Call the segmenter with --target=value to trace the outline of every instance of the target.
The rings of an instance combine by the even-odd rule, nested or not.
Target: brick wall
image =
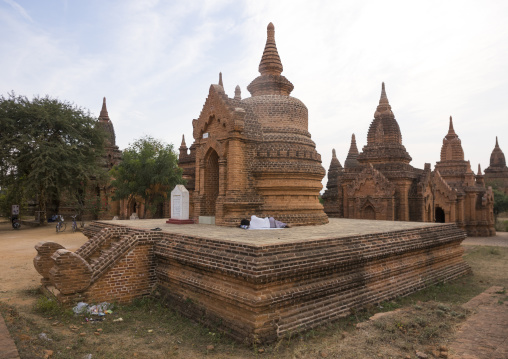
[[[125,302],[156,292],[167,305],[198,322],[211,326],[240,341],[253,342],[271,342],[291,333],[306,330],[348,314],[350,310],[409,294],[432,284],[452,279],[469,272],[470,268],[462,260],[463,251],[460,245],[466,233],[453,224],[339,238],[335,237],[278,244],[253,244],[114,226],[96,222],[88,232],[92,239],[75,253],[68,252],[54,244],[38,244],[39,255],[33,262],[44,277],[50,266],[45,256],[51,255],[53,262],[49,276],[42,282],[49,288],[53,285],[62,292],[54,291],[60,301],[70,303],[80,300],[92,302],[109,301]],[[71,259],[69,267],[57,259],[64,254],[65,260]],[[76,284],[73,291],[71,278],[82,278]],[[73,266],[79,260],[86,262],[80,268]],[[59,273],[66,286],[57,283]],[[87,276],[88,266],[92,272]],[[86,286],[87,277],[91,283]]]

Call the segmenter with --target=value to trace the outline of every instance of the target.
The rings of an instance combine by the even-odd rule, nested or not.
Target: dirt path
[[[506,290],[502,287],[493,286],[467,303],[462,306],[474,312],[460,328],[456,334],[455,340],[451,343],[450,348],[452,355],[449,359],[504,359],[508,358],[508,303],[506,300]]]
[[[9,301],[18,301],[19,299],[17,292],[39,286],[41,277],[34,268],[33,259],[37,253],[34,247],[39,241],[54,241],[73,251],[80,247],[88,239],[80,232],[73,233],[69,231],[56,233],[54,225],[49,225],[45,227],[39,227],[31,228],[24,226],[18,230],[14,230],[8,222],[2,222],[0,228],[0,300]]]

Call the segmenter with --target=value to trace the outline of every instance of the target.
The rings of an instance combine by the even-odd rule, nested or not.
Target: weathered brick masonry
[[[97,222],[89,230],[90,241],[73,254],[89,264],[91,273],[69,262],[68,269],[58,262],[63,250],[52,244],[45,243],[37,246],[39,254],[34,261],[36,267],[43,276],[43,284],[47,287],[55,286],[60,292],[54,291],[61,302],[70,302],[78,300],[127,302],[137,297],[157,293],[167,304],[194,320],[213,326],[240,341],[270,342],[290,333],[309,329],[348,314],[350,310],[411,293],[434,283],[452,279],[471,271],[462,259],[461,243],[466,234],[454,224],[435,225],[415,224],[412,228],[398,231],[344,236],[339,233],[324,238],[274,243],[236,241],[230,238],[216,239],[174,233],[135,229]],[[80,279],[74,292],[68,285],[73,277]],[[113,246],[94,259],[101,247]],[[85,288],[82,280],[88,275],[91,284]],[[57,274],[65,272],[66,278]]]

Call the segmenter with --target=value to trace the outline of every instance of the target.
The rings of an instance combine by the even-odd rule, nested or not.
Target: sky
[[[12,92],[29,97],[46,95],[73,103],[98,116],[105,95],[109,114],[115,128],[117,145],[122,149],[146,135],[171,143],[178,149],[184,133],[188,147],[192,142],[192,120],[198,118],[209,91],[210,84],[217,83],[221,71],[226,93],[233,98],[235,85],[240,85],[243,99],[250,96],[246,87],[258,74],[258,67],[266,40],[266,27],[270,21],[275,25],[275,39],[284,70],[282,74],[294,84],[293,96],[304,102],[309,111],[309,131],[322,158],[324,168],[328,170],[333,147],[343,165],[350,145],[351,134],[355,133],[359,151],[366,145],[367,132],[379,100],[382,81],[386,84],[387,95],[401,130],[403,143],[417,168],[438,162],[443,138],[448,131],[449,116],[453,116],[454,128],[462,142],[465,156],[475,173],[480,163],[483,171],[487,166],[498,135],[500,148],[508,152],[508,1],[433,0],[419,1],[341,1],[212,0],[208,1],[106,0],[0,0],[0,95]]]

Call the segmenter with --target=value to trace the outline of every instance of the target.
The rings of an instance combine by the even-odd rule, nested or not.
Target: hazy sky
[[[222,70],[225,92],[233,98],[235,85],[241,86],[243,98],[250,96],[246,87],[258,74],[258,66],[266,40],[266,25],[274,22],[277,47],[284,67],[283,74],[296,86],[291,95],[305,102],[309,110],[309,130],[327,169],[330,163],[332,148],[336,148],[339,161],[343,164],[349,147],[351,134],[355,132],[359,150],[366,144],[366,135],[379,99],[382,81],[386,83],[387,95],[402,132],[403,143],[413,159],[412,165],[422,169],[426,161],[433,165],[438,161],[442,140],[448,130],[449,115],[453,115],[455,131],[461,138],[466,160],[470,160],[475,173],[479,162],[485,170],[498,134],[500,147],[508,154],[508,1],[388,1],[277,1],[271,0],[237,1],[77,0],[0,0],[0,93],[15,92],[29,97],[48,94],[86,108],[98,117],[103,95],[107,97],[108,110],[116,131],[117,144],[122,149],[143,135],[150,135],[174,144],[178,149],[183,133],[189,146],[192,142],[192,120],[199,116],[211,83],[218,83],[218,73]]]

